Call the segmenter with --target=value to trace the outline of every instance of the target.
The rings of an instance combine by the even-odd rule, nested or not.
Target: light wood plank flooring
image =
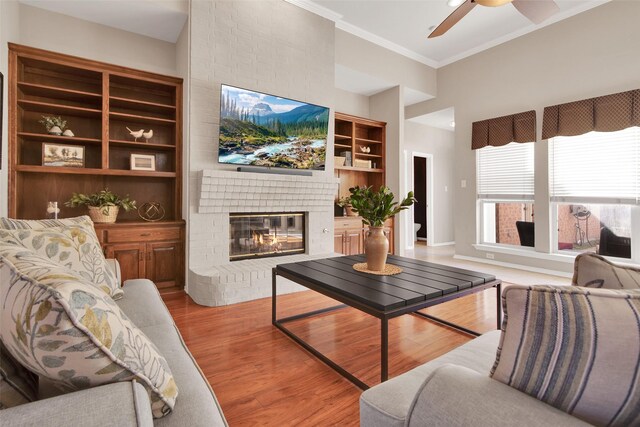
[[[223,307],[210,308],[197,305],[184,293],[162,295],[188,346],[213,388],[231,426],[265,425],[270,426],[357,426],[359,422],[359,389],[304,350],[271,325],[271,298]],[[379,320],[353,309],[348,308],[287,324],[289,328],[321,351],[369,384],[379,382]],[[470,336],[411,315],[406,315],[389,321],[389,340],[390,377],[396,376],[445,353],[470,340]],[[492,289],[431,308],[424,311],[481,332],[495,328],[495,290]],[[332,300],[309,291],[278,297],[279,318],[336,304]],[[443,255],[425,253],[415,254],[420,258],[440,261],[449,256],[445,251]],[[531,274],[514,270],[513,277],[523,276],[522,284],[531,281]],[[568,283],[566,279],[548,276],[545,283]],[[497,274],[485,265],[474,265],[474,269]]]

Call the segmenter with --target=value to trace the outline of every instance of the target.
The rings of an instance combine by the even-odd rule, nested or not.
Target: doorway
[[[433,244],[434,217],[433,202],[434,189],[433,170],[433,155],[421,152],[410,151],[412,152],[406,152],[405,163],[407,167],[406,178],[408,184],[409,190],[414,192],[414,196],[417,200],[411,210],[411,219],[406,229],[409,244],[407,245],[407,249],[413,249],[415,242],[415,224],[421,224],[418,233],[418,241],[421,244]]]
[[[414,195],[416,201],[414,205],[414,224],[419,224],[420,226],[417,232],[417,237],[418,241],[427,241],[428,226],[427,223],[427,158],[415,156],[413,158],[414,183],[413,181]]]

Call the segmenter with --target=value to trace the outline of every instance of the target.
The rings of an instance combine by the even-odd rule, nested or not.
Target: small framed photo
[[[131,170],[154,171],[156,170],[155,161],[155,155],[131,154],[130,158]]]
[[[85,147],[76,145],[65,145],[42,142],[42,165],[45,166],[66,167],[81,168],[85,167]]]

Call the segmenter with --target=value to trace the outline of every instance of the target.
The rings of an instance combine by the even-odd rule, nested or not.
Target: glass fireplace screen
[[[230,214],[230,261],[250,258],[287,255],[305,252],[305,213],[270,213],[266,214]]]

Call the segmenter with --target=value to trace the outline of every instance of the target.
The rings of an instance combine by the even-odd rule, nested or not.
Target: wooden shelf
[[[378,140],[374,140],[361,138],[355,138],[356,143],[357,142],[361,142],[373,144],[382,144],[382,141]]]
[[[25,100],[18,100],[18,105],[27,111],[55,114],[58,115],[67,115],[100,118],[102,113],[100,109],[89,108],[68,106],[67,105]]]
[[[337,170],[357,171],[357,172],[378,173],[384,173],[384,169],[375,168],[377,169],[369,168],[364,168],[349,166],[335,166],[334,169]]]
[[[27,165],[18,165],[14,167],[17,172],[36,173],[68,174],[81,175],[119,176],[144,177],[169,178],[176,178],[176,172],[145,171],[120,170],[116,169],[81,168],[58,167],[50,166]]]
[[[150,112],[162,113],[175,113],[176,109],[175,105],[164,104],[119,97],[111,96],[109,97],[110,107],[116,107],[127,108]]]
[[[8,128],[9,140],[8,149],[8,212],[11,217],[30,219],[42,218],[49,200],[65,201],[74,193],[93,193],[107,188],[122,197],[128,196],[140,206],[154,201],[164,208],[164,222],[143,222],[136,211],[120,211],[117,224],[99,224],[95,226],[103,251],[120,262],[123,280],[139,278],[151,278],[159,289],[181,290],[184,286],[185,224],[181,219],[183,207],[182,168],[182,129],[183,83],[182,79],[8,43],[9,66],[7,83],[10,96]],[[43,142],[79,145],[84,150],[85,168],[42,166],[42,146]],[[62,117],[78,137],[49,135],[38,122],[41,115]],[[157,171],[130,170],[131,153],[154,155]],[[142,137],[136,143],[126,130],[126,126],[136,129],[154,129],[154,135],[147,144]],[[64,217],[86,214],[87,209],[64,207],[60,213]]]
[[[357,156],[371,158],[383,158],[381,157],[383,156],[379,155],[357,152],[355,152],[356,157]]]
[[[134,122],[146,123],[157,124],[175,124],[176,120],[172,119],[168,119],[156,117],[131,114],[122,113],[114,112],[109,113],[111,119],[115,119],[120,120]]]
[[[347,140],[351,139],[351,136],[346,135],[334,134],[334,139],[337,140]]]
[[[145,149],[161,150],[174,151],[177,147],[173,145],[163,144],[158,144],[142,142],[138,142],[122,140],[109,140],[110,145],[124,147],[136,148]]]
[[[351,145],[342,144],[334,143],[334,147],[337,148],[342,148],[351,149]]]
[[[69,89],[39,84],[24,82],[18,82],[18,88],[28,95],[73,101],[95,103],[101,103],[101,94],[83,91]]]
[[[103,142],[99,139],[89,138],[75,137],[59,136],[55,135],[34,133],[24,132],[18,132],[17,135],[21,138],[32,141],[45,141],[49,142],[72,143],[96,144],[100,144]]]

